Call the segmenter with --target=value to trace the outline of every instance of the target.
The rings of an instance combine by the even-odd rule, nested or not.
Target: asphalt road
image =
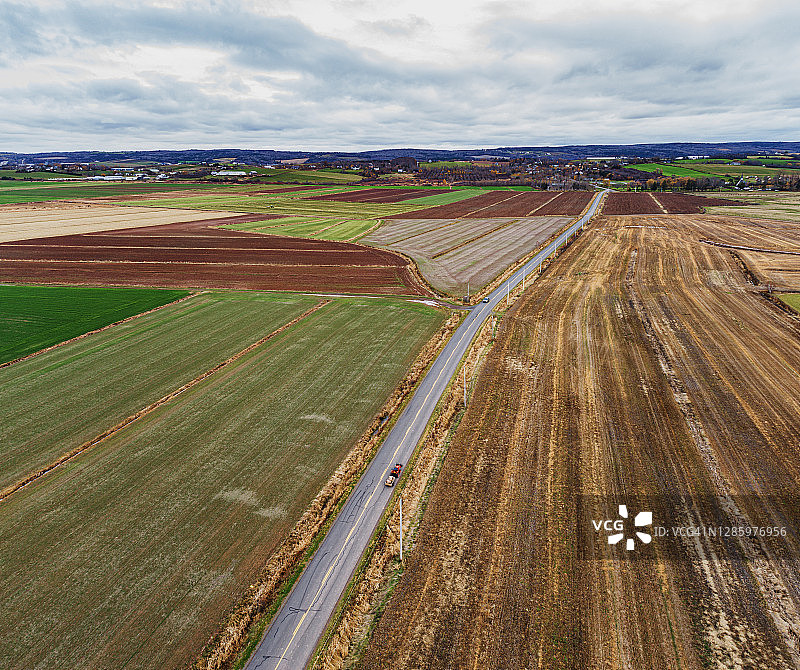
[[[375,457],[353,491],[308,565],[283,603],[246,666],[246,670],[302,670],[310,660],[330,617],[346,587],[390,499],[393,489],[383,485],[388,473],[395,463],[406,463],[411,456],[439,400],[456,371],[462,358],[481,326],[497,305],[506,299],[506,293],[521,282],[524,274],[529,275],[595,213],[603,194],[597,194],[588,211],[491,294],[489,302],[476,305],[436,359],[409,403],[384,441]]]

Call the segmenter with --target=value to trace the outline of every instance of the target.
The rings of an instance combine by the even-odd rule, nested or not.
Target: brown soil
[[[112,231],[108,233],[72,235],[0,244],[0,280],[89,284],[167,286],[171,287],[363,292],[408,295],[430,295],[430,291],[417,280],[406,259],[391,252],[348,243],[255,234],[212,227],[224,223],[239,223],[276,217],[256,214]]]
[[[744,276],[728,250],[704,244],[691,218],[661,215],[642,219],[604,217],[577,239],[507,314],[435,485],[414,551],[408,556],[408,566],[378,626],[361,668],[598,668],[655,669],[672,668],[800,668],[799,490],[800,486],[800,326],[766,302]],[[770,519],[791,529],[777,553],[772,544],[733,538],[724,543],[654,539],[644,560],[625,560],[610,545],[579,533],[578,519],[600,508],[582,496],[647,497],[655,520],[671,518],[674,496],[713,495],[725,504],[717,511],[721,526]],[[717,217],[720,236],[726,222]]]
[[[566,192],[559,194],[557,198],[549,202],[536,211],[536,216],[576,216],[582,213],[595,196],[595,192],[578,191],[580,192]]]
[[[629,193],[613,192],[608,195],[602,212],[607,215],[629,215],[652,214],[696,214],[703,213],[706,207],[713,206],[727,206],[739,204],[744,204],[735,200],[700,196],[683,193]]]

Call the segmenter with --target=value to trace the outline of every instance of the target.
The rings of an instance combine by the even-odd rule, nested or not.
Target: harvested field
[[[226,216],[236,216],[232,213],[188,210],[181,211],[143,207],[84,206],[66,205],[60,203],[22,208],[0,208],[0,242],[5,242],[65,235],[96,232],[190,221],[207,220],[211,221]],[[274,218],[268,215],[261,215],[261,219]]]
[[[0,280],[61,283],[273,290],[339,291],[421,295],[429,292],[415,280],[406,260],[390,252],[343,243],[254,234],[210,227],[210,224],[233,224],[259,221],[265,215],[248,215],[237,217],[82,235],[75,235],[0,244]]]
[[[711,213],[730,216],[740,216],[764,219],[790,221],[795,223],[800,222],[800,193],[792,192],[737,192],[735,195],[736,201],[724,202],[715,198],[707,205],[712,208]]]
[[[417,219],[447,219],[463,217],[483,218],[482,211],[491,206],[518,195],[518,192],[510,191],[490,191],[464,200],[451,203],[413,211],[413,217]],[[410,218],[404,214],[395,214],[386,218]]]
[[[31,354],[69,339],[150,310],[188,295],[185,291],[157,289],[134,289],[79,287],[53,287],[10,285],[0,285],[0,364]]]
[[[326,195],[321,195],[305,198],[309,200],[321,200],[357,203],[361,202],[384,203],[395,203],[422,197],[439,194],[448,193],[449,189],[392,189],[368,188],[366,189],[355,189],[341,193]]]
[[[343,299],[328,303],[205,380],[2,501],[0,557],[0,665],[8,670],[35,668],[186,668],[221,624],[229,608],[243,597],[275,547],[282,541],[397,384],[420,348],[444,320],[444,313],[424,306],[386,299]],[[249,295],[231,298],[258,314],[260,299],[273,306],[255,337],[260,338],[317,300],[292,296]],[[182,347],[202,354],[204,345],[239,337],[239,322],[204,320],[215,336],[204,338],[203,328],[182,331]],[[103,397],[106,378],[92,366],[83,379],[72,370],[72,387],[90,386],[84,397]],[[55,410],[31,393],[31,425],[50,420]],[[117,362],[123,367],[132,360],[123,342],[116,342]],[[4,403],[3,418],[21,419]],[[260,319],[242,308],[241,318],[254,322]],[[59,374],[52,365],[39,369],[50,376]],[[142,338],[134,337],[127,346],[138,346]],[[76,404],[72,410],[79,414],[87,405]],[[97,346],[85,356],[100,355]],[[68,423],[80,417],[66,414]]]
[[[361,667],[370,670],[397,668],[529,668],[602,669],[800,668],[800,513],[797,505],[800,483],[800,326],[759,296],[727,250],[702,244],[686,216],[653,219],[605,217],[588,229],[543,275],[504,319],[467,411],[456,432],[405,571],[377,627]],[[652,510],[654,527],[679,517],[685,527],[700,519],[712,527],[786,526],[788,535],[775,541],[740,537],[656,537],[630,554],[594,531],[589,520],[617,518],[616,503]]]
[[[583,212],[595,196],[595,192],[579,192],[564,192],[559,194],[557,198],[545,204],[540,208],[535,211],[536,216],[578,216]]]
[[[769,285],[779,290],[800,290],[800,224],[776,220],[706,215],[705,216],[687,217],[684,223],[699,240],[706,240],[739,259],[761,285]]]
[[[555,217],[530,217],[521,219],[507,218],[478,219],[474,218],[446,221],[440,219],[410,220],[391,219],[362,239],[363,243],[398,251],[413,258],[427,281],[438,290],[454,296],[465,295],[468,283],[473,293],[489,283],[510,265],[535,250],[566,225],[570,219]]]

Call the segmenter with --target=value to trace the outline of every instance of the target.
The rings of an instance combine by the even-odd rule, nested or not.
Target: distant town
[[[72,152],[58,155],[0,153],[0,180],[170,181],[196,181],[218,183],[328,183],[340,172],[349,175],[348,181],[365,185],[516,186],[544,190],[592,190],[599,188],[634,191],[668,191],[761,190],[795,191],[800,189],[800,143],[758,143],[654,145],[518,148],[467,151],[415,150],[385,150],[355,154],[233,150],[205,150],[133,152]],[[705,149],[704,153],[677,153],[682,149]],[[605,148],[607,155],[597,155]]]

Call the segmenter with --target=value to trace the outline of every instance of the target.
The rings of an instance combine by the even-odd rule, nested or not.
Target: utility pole
[[[466,409],[467,401],[467,393],[466,372],[466,363],[464,364],[463,373],[463,379],[464,405]]]
[[[400,557],[401,565],[403,562],[403,524],[402,507],[403,499],[401,493],[399,500],[400,522],[399,536],[400,540]]]
[[[508,280],[507,283],[507,299],[506,303],[507,307],[509,305],[510,291],[510,280]]]

